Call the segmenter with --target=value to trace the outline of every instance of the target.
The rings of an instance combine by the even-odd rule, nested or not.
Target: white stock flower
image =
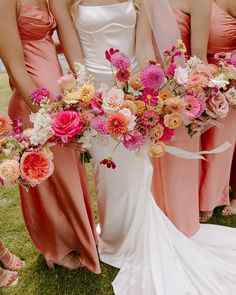
[[[218,87],[220,89],[225,89],[226,87],[229,83],[229,82],[226,77],[223,73],[222,73],[217,76],[211,79],[210,80],[208,86],[211,87]]]
[[[30,122],[33,123],[33,127],[30,132],[31,133],[29,137],[30,137],[31,144],[36,145],[42,145],[47,142],[47,141],[51,136],[51,129],[53,121],[50,115],[46,113],[41,113],[37,112],[39,113],[32,113],[30,116]]]

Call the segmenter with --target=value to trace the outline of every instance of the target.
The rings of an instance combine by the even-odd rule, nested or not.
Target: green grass
[[[11,250],[26,260],[26,267],[20,273],[20,280],[16,287],[1,290],[0,294],[7,295],[113,295],[111,284],[117,273],[117,270],[102,263],[102,275],[94,275],[85,270],[73,271],[68,271],[59,267],[54,271],[49,270],[46,265],[42,256],[38,254],[30,240],[24,224],[20,209],[18,192],[16,188],[8,190],[4,188],[0,188],[0,237]],[[7,113],[7,105],[10,95],[10,91],[7,85],[7,75],[0,75],[0,113]],[[218,209],[211,221],[213,223],[236,227],[236,217],[226,218],[222,218]],[[91,175],[91,167],[88,166],[89,181],[95,216],[97,221],[97,213],[94,198],[94,194]]]

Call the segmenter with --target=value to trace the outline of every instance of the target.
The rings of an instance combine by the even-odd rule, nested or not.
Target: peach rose
[[[7,116],[3,115],[0,114],[0,136],[4,136],[8,134],[12,129],[12,123],[11,119]]]
[[[13,183],[18,179],[20,175],[20,170],[18,161],[12,160],[6,159],[8,160],[4,160],[0,165],[0,177],[4,182]]]
[[[150,134],[150,139],[155,142],[161,138],[163,136],[164,132],[164,128],[161,124],[157,124],[157,126],[156,126],[150,130],[149,136]]]
[[[140,73],[136,74],[130,81],[130,85],[133,89],[137,91],[138,90],[140,90],[143,86],[143,84],[141,80],[141,76]]]
[[[103,94],[102,99],[103,97],[103,102],[102,107],[105,112],[109,113],[114,112],[119,110],[121,106],[124,102],[124,92],[123,90],[116,87],[113,87],[107,92]]]
[[[150,157],[156,157],[158,158],[162,157],[165,153],[165,145],[164,143],[160,141],[161,142],[156,143],[152,145],[151,146],[149,149],[149,153]]]

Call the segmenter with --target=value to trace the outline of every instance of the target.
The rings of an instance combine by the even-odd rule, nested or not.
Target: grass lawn
[[[27,265],[20,273],[20,278],[18,286],[6,289],[0,291],[0,294],[7,295],[113,295],[111,284],[118,270],[102,264],[102,273],[100,276],[94,275],[85,270],[73,271],[68,271],[59,267],[54,271],[49,270],[46,265],[42,256],[37,253],[28,236],[21,214],[17,189],[12,189],[8,190],[0,187],[0,237],[5,243],[8,248],[26,260]],[[7,75],[0,75],[0,113],[6,113],[8,100],[10,96],[10,92],[7,86]],[[223,224],[229,226],[236,226],[236,217],[226,218],[221,217],[219,210],[212,219],[211,223]],[[91,175],[91,169],[88,165],[88,170],[91,193],[93,201],[95,215],[97,218]]]

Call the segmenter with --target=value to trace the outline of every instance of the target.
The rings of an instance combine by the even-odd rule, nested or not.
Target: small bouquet
[[[231,108],[236,108],[236,92],[235,88],[236,70],[236,58],[229,55],[231,54],[221,53],[215,55],[215,58],[220,61],[218,66],[212,64],[206,65],[199,59],[195,57],[190,58],[185,67],[179,67],[176,69],[175,76],[177,82],[182,83],[186,90],[185,100],[187,104],[187,108],[185,114],[185,124],[188,130],[189,135],[192,136],[199,131],[203,130],[208,125],[218,125],[217,119],[224,118],[228,115]]]
[[[86,74],[85,67],[77,63],[78,77],[77,81],[73,74],[69,73],[61,77],[58,81],[58,83],[64,91],[64,96],[58,95],[55,101],[49,101],[49,93],[45,88],[35,90],[30,97],[33,103],[40,106],[38,113],[34,114],[34,126],[38,131],[36,136],[41,137],[43,133],[48,141],[56,143],[65,146],[72,141],[79,142],[82,137],[91,136],[92,133],[90,127],[93,115],[91,111],[91,101],[95,94],[95,90],[91,76]],[[81,155],[82,162],[89,162],[90,156],[86,149],[90,148],[84,144],[83,147],[87,147]],[[45,121],[49,123],[46,128],[41,128]]]
[[[114,85],[110,88],[103,84],[96,94],[92,104],[92,111],[94,115],[91,122],[91,127],[98,133],[97,137],[106,135],[112,137],[117,142],[117,146],[121,144],[128,150],[137,152],[144,149],[148,151],[151,156],[162,157],[166,150],[166,145],[173,137],[177,128],[181,126],[182,122],[182,117],[186,111],[187,105],[185,98],[183,96],[185,89],[181,83],[179,83],[175,77],[175,73],[177,66],[174,60],[184,52],[185,48],[182,42],[178,42],[177,46],[173,46],[171,50],[164,52],[165,58],[163,66],[151,61],[142,71],[131,78],[131,61],[129,57],[118,50],[112,49],[106,52],[106,59],[110,62],[114,78]],[[112,159],[112,155],[106,159],[100,162],[113,170],[116,166]]]
[[[33,187],[41,183],[47,179],[52,175],[54,169],[53,160],[53,155],[49,148],[48,144],[46,143],[47,139],[42,140],[42,144],[36,142],[34,137],[36,130],[31,128],[23,130],[23,125],[21,119],[12,120],[7,116],[0,114],[0,184],[7,187],[11,187],[17,184],[21,185],[27,190],[31,187]]]

